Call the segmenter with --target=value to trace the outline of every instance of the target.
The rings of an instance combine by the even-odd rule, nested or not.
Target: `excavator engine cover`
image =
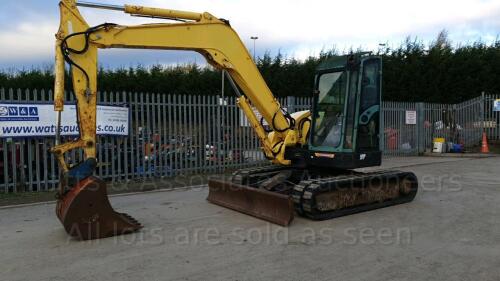
[[[87,240],[96,239],[131,233],[143,228],[141,224],[133,218],[126,214],[114,211],[108,199],[105,182],[98,178],[91,176],[80,181],[71,189],[65,194],[60,197],[57,202],[56,211],[57,216],[62,223],[67,233],[72,236],[80,240]]]
[[[294,209],[293,202],[290,196],[252,187],[241,185],[227,181],[217,180],[209,180],[209,193],[207,200],[212,203],[228,208],[280,225],[285,226],[290,224],[294,217]]]

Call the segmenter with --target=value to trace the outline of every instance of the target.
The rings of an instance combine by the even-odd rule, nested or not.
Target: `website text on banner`
[[[45,136],[55,136],[56,126],[56,114],[53,110],[53,104],[16,104],[0,103],[0,138],[40,137]],[[105,106],[99,105],[97,108],[97,126],[96,130],[98,135],[123,136],[128,136],[129,132],[129,108],[117,106]],[[76,106],[72,104],[65,106],[65,110],[62,112],[61,125],[60,131],[62,136],[73,136],[78,135],[79,131],[76,118]]]

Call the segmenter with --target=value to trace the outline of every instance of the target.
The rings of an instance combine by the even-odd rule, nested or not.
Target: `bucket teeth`
[[[132,225],[133,224],[139,227],[142,227],[141,223],[139,222],[134,218],[126,213],[119,213],[123,216],[129,221],[130,221]]]
[[[77,183],[69,192],[68,192],[57,201],[56,213],[68,234],[80,240],[86,240],[103,238],[135,232],[143,227],[135,218],[125,213],[115,212],[111,206],[107,195],[105,183],[100,179],[93,177],[89,177]]]

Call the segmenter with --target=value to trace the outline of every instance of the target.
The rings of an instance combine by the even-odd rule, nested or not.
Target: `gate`
[[[382,150],[385,155],[397,156],[406,155],[414,155],[418,154],[418,144],[419,146],[417,135],[418,131],[417,127],[418,122],[416,119],[414,124],[411,122],[407,122],[407,112],[415,112],[417,117],[419,116],[415,103],[399,102],[382,102],[382,124],[383,132],[380,133],[383,135],[382,144]]]

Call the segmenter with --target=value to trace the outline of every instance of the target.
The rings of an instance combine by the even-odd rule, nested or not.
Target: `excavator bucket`
[[[62,223],[67,233],[79,240],[87,240],[96,239],[131,233],[143,228],[141,224],[133,218],[126,214],[114,211],[108,199],[105,182],[95,177],[90,176],[80,181],[70,190],[58,199],[56,207],[56,212],[57,216]]]
[[[280,194],[261,189],[251,187],[237,184],[231,182],[218,180],[209,180],[209,193],[207,200],[212,203],[228,208],[280,225],[285,226],[290,224],[294,217],[294,209],[292,200],[288,195]]]

